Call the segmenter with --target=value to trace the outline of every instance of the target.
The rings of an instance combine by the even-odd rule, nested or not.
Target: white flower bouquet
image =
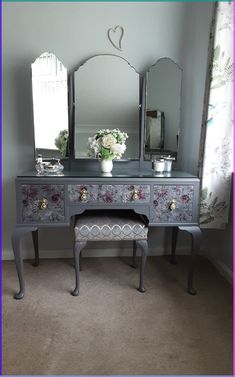
[[[107,160],[120,159],[126,149],[125,143],[128,136],[126,133],[122,132],[117,128],[112,130],[106,129],[99,130],[93,137],[88,137],[88,156],[90,157],[102,159]]]

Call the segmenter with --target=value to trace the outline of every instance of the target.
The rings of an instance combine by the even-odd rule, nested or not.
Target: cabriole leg
[[[202,235],[200,228],[196,226],[191,226],[193,227],[179,227],[180,230],[182,230],[186,231],[191,234],[191,238],[192,242],[191,247],[191,253],[189,262],[188,275],[188,281],[187,290],[189,294],[194,295],[198,292],[196,290],[193,286],[193,279],[195,263],[195,259],[200,249],[201,237],[201,233]]]
[[[144,284],[144,270],[146,262],[146,260],[148,252],[148,245],[147,240],[137,240],[136,243],[137,248],[140,248],[142,256],[141,255],[140,273],[139,287],[138,290],[142,293],[146,292],[145,291]]]
[[[79,260],[79,270],[82,271],[82,251],[80,251]]]
[[[176,247],[178,236],[178,227],[173,227],[172,230],[172,245],[171,252],[170,263],[173,264],[177,264],[176,257]]]
[[[39,251],[38,234],[38,230],[34,230],[36,231],[32,231],[32,236],[34,248],[35,255],[35,259],[33,265],[34,267],[39,266]]]
[[[76,285],[74,290],[70,293],[74,296],[78,296],[79,294],[79,280],[80,262],[80,254],[83,248],[85,247],[87,242],[82,242],[76,241],[74,247],[74,252],[75,270],[75,281]]]
[[[136,245],[136,240],[134,240],[133,243],[133,251],[132,262],[132,266],[133,268],[137,268],[136,255],[137,246]]]
[[[16,268],[18,276],[19,282],[20,291],[16,294],[14,295],[15,299],[21,299],[24,297],[25,289],[24,273],[22,257],[21,253],[20,242],[21,238],[23,235],[32,231],[36,231],[38,229],[36,228],[16,228],[13,233],[12,236],[12,244],[14,255]]]

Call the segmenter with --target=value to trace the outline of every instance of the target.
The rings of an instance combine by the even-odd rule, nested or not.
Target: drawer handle
[[[42,210],[46,209],[48,204],[48,200],[46,198],[42,198],[39,202],[39,209]]]
[[[83,202],[87,201],[88,193],[86,188],[82,188],[80,192],[80,198],[82,202]]]
[[[174,211],[176,208],[176,200],[174,199],[172,199],[169,204],[169,209],[170,211]]]
[[[137,200],[138,198],[138,190],[136,189],[134,189],[132,193],[132,200]]]

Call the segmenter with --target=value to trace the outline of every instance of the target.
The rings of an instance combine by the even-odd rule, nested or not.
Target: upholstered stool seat
[[[135,265],[135,261],[136,251],[138,247],[142,252],[140,268],[140,279],[138,291],[145,292],[143,281],[144,267],[148,251],[147,239],[148,231],[148,227],[143,218],[132,211],[121,210],[113,210],[109,211],[88,211],[76,217],[74,229],[75,242],[74,247],[75,268],[76,280],[76,285],[75,289],[71,294],[75,296],[79,295],[79,280],[80,258],[80,254],[82,250],[86,245],[87,241],[111,241],[130,240],[134,241],[133,256],[133,261]]]

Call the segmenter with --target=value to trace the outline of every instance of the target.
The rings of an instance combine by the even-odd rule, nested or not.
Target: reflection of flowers
[[[119,159],[125,151],[126,147],[125,143],[128,136],[126,133],[122,132],[118,129],[108,130],[110,129],[102,129],[96,133],[93,137],[88,137],[88,157],[98,157],[102,159],[106,159],[110,160],[115,159]]]
[[[59,150],[62,156],[62,157],[66,157],[67,153],[68,139],[68,130],[65,129],[65,130],[60,131],[58,135],[55,140],[55,145]]]

